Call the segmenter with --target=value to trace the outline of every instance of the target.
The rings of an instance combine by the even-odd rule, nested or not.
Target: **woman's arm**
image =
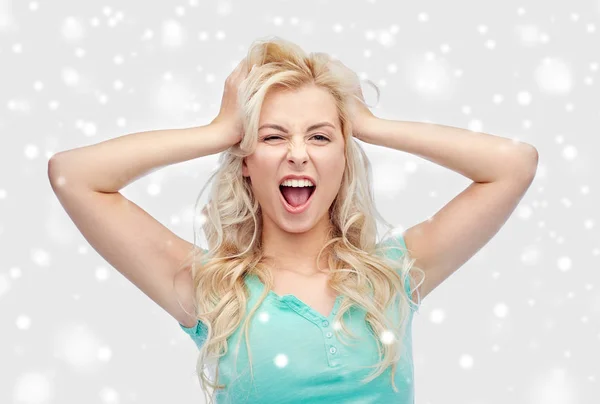
[[[421,300],[444,281],[490,241],[505,223],[513,212],[531,184],[535,175],[538,159],[537,150],[531,145],[492,135],[437,124],[397,121],[369,117],[368,122],[363,122],[361,137],[366,142],[408,152],[450,169],[471,179],[473,183],[432,216],[404,232],[404,239],[415,265],[424,271],[425,277],[419,291]]]
[[[226,81],[226,91],[223,98],[221,112],[209,125],[185,129],[159,130],[130,134],[97,144],[59,153],[51,158],[48,164],[48,174],[52,188],[65,210],[91,246],[109,263],[181,324],[190,327],[195,324],[194,301],[195,292],[190,271],[180,268],[194,246],[174,233],[133,202],[127,199],[118,191],[129,183],[151,171],[167,165],[223,151],[241,140],[239,117],[235,109],[237,102],[235,85],[242,76],[243,70],[238,68]]]
[[[538,156],[535,147],[529,144],[497,136],[439,124],[404,121],[389,120],[376,117],[363,117],[364,123],[359,125],[363,129],[360,138],[365,142],[407,152],[418,156],[456,172],[476,182],[484,183],[521,175],[529,178],[536,170]]]
[[[56,193],[64,187],[90,190],[107,193],[115,193],[130,183],[152,171],[168,165],[224,151],[242,140],[243,127],[238,104],[238,88],[247,75],[248,68],[245,57],[226,79],[219,114],[210,124],[198,127],[140,132],[119,137],[96,144],[58,153],[51,158],[48,165],[48,174]]]
[[[48,166],[48,174],[58,192],[62,187],[91,190],[108,193],[117,192],[128,184],[154,170],[172,164],[224,151],[235,143],[236,136],[218,124],[212,123],[208,125],[190,128],[147,131],[125,135],[96,144],[57,153],[50,160]]]

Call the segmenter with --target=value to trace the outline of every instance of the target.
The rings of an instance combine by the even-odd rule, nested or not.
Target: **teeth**
[[[286,180],[280,184],[280,186],[301,187],[311,187],[315,185],[309,180]]]

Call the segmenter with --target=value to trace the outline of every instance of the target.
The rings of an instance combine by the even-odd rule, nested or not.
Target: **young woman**
[[[526,191],[535,175],[538,154],[533,146],[494,136],[438,125],[386,120],[375,117],[365,105],[357,74],[324,53],[306,53],[294,43],[277,38],[255,41],[242,61],[226,80],[220,113],[209,125],[195,128],[141,132],[58,154],[49,162],[49,177],[59,200],[87,240],[112,265],[177,320],[200,348],[196,371],[210,402],[226,403],[413,403],[414,397],[411,321],[423,298],[467,261],[497,233]],[[433,217],[401,233],[393,233],[378,239],[376,218],[384,222],[375,208],[371,191],[370,163],[354,137],[365,142],[413,153],[471,178],[474,182]],[[208,250],[182,240],[117,191],[131,182],[158,167],[221,152],[219,169],[213,174],[209,203],[201,209]]]

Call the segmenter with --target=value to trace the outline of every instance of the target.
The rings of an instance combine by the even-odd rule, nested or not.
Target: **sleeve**
[[[190,336],[197,346],[200,349],[206,340],[208,332],[206,325],[202,322],[197,320],[197,324],[191,327],[186,327],[179,323],[180,328]]]
[[[197,346],[200,349],[206,340],[208,333],[208,329],[206,325],[202,322],[197,320],[196,324],[191,327],[186,327],[180,323],[178,323],[180,327],[184,332],[190,336]],[[202,249],[204,254],[208,250],[203,249]]]
[[[387,257],[393,260],[401,260],[404,256],[407,249],[403,234],[397,234],[383,241],[382,244],[385,246],[391,246],[396,248],[388,248],[384,251]],[[405,289],[407,295],[412,301],[411,291],[411,287],[410,283],[409,274],[407,273],[404,279]],[[411,302],[410,304],[412,313],[418,311],[419,305],[416,303]],[[407,252],[406,256],[410,258],[410,256]]]

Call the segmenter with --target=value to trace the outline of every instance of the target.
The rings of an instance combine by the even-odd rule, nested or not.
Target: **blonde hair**
[[[408,276],[410,269],[418,269],[405,250],[402,262],[377,254],[377,218],[389,228],[387,233],[393,229],[376,210],[371,188],[371,167],[365,152],[353,138],[349,108],[349,103],[360,85],[358,77],[339,67],[339,62],[324,53],[306,53],[298,45],[275,36],[253,42],[247,54],[248,67],[256,65],[239,87],[238,101],[244,124],[244,134],[240,143],[220,155],[218,167],[200,193],[214,179],[208,203],[201,209],[202,224],[209,248],[205,255],[201,249],[193,248],[181,270],[191,270],[194,288],[195,317],[208,328],[207,338],[200,349],[196,370],[204,391],[208,393],[207,383],[212,388],[221,389],[227,386],[218,384],[218,365],[214,384],[205,376],[204,367],[211,363],[216,364],[228,351],[227,340],[242,323],[252,376],[252,358],[247,329],[256,311],[274,285],[261,242],[262,220],[261,208],[254,196],[247,177],[242,176],[242,159],[254,152],[257,143],[259,119],[262,104],[268,91],[273,88],[296,90],[308,85],[313,85],[327,90],[334,98],[345,143],[346,164],[340,189],[329,210],[331,225],[326,243],[317,256],[317,268],[323,253],[327,253],[330,272],[329,286],[343,297],[335,317],[344,335],[356,338],[344,325],[343,316],[353,306],[361,306],[366,312],[366,320],[377,337],[378,354],[382,361],[375,365],[377,371],[361,382],[368,383],[392,366],[391,380],[395,392],[394,376],[409,318],[411,299],[405,291],[405,283],[413,278]],[[244,280],[246,275],[255,275],[266,285],[256,305],[245,315],[249,295]],[[386,307],[399,300],[399,323],[395,328],[385,314]],[[380,249],[396,248],[404,250],[400,245],[393,246],[393,241]],[[389,332],[394,336],[394,343],[384,342],[388,340]],[[212,393],[206,402],[213,403]],[[194,226],[194,242],[196,238],[196,226]]]

